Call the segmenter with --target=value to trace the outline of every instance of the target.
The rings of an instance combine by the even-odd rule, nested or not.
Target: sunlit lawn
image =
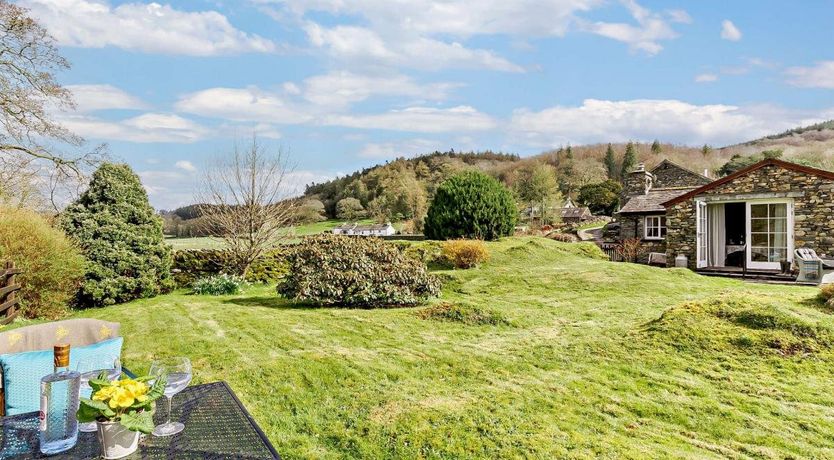
[[[816,302],[813,288],[761,285],[698,276],[688,271],[612,263],[581,254],[595,252],[591,246],[563,244],[544,239],[514,238],[490,245],[492,261],[475,270],[447,272],[442,301],[483,308],[504,316],[509,325],[490,326],[420,318],[411,308],[377,310],[297,307],[278,298],[271,287],[258,287],[236,297],[200,297],[179,293],[78,314],[122,322],[126,343],[126,365],[141,370],[156,355],[188,355],[195,363],[195,383],[227,380],[285,458],[671,458],[834,458],[834,370],[831,353],[833,318]]]

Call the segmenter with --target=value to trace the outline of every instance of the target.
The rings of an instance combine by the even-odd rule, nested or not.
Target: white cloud
[[[693,145],[709,144],[716,145],[725,145],[756,138],[792,127],[822,121],[831,111],[824,113],[801,113],[770,106],[742,107],[726,105],[696,105],[676,100],[640,100],[614,101],[587,99],[579,107],[552,107],[536,112],[524,109],[514,111],[511,123],[511,131],[518,143],[545,148],[569,143],[580,144],[607,141],[615,142],[632,140],[649,141],[657,138],[674,139],[678,142]]]
[[[722,23],[721,38],[726,40],[733,41],[738,41],[742,38],[742,34],[740,30],[736,27],[732,21],[728,20],[724,20]]]
[[[716,74],[710,73],[703,73],[695,76],[695,82],[700,83],[707,83],[714,82],[718,80],[718,76]]]
[[[322,118],[322,124],[365,129],[374,129],[429,133],[471,131],[482,131],[495,128],[497,124],[492,118],[469,106],[459,106],[446,109],[421,107],[414,107],[377,114],[332,115]]]
[[[67,85],[66,88],[72,92],[76,105],[76,111],[82,113],[92,112],[100,110],[115,109],[143,109],[147,107],[145,103],[139,99],[116,87],[105,84],[86,84],[82,85]]]
[[[181,169],[181,170],[189,172],[195,172],[197,168],[196,168],[192,162],[185,160],[180,160],[175,163],[175,168]]]
[[[279,94],[251,87],[249,88],[212,88],[185,95],[175,105],[176,109],[182,112],[237,121],[249,121],[284,124],[297,124],[309,122],[312,118],[306,109],[296,107]]]
[[[429,152],[445,150],[449,145],[437,140],[423,139],[410,139],[401,141],[380,143],[369,143],[363,146],[358,155],[363,158],[382,159],[388,159],[400,157],[411,157]]]
[[[633,0],[623,0],[622,2],[636,21],[636,25],[624,23],[592,22],[580,21],[581,27],[586,31],[622,42],[627,43],[632,50],[639,50],[651,55],[659,53],[663,48],[659,41],[673,39],[679,37],[669,24],[669,21],[686,23],[687,19],[691,20],[685,11],[679,10],[668,12],[666,17],[642,7]]]
[[[362,101],[372,96],[405,96],[421,100],[442,100],[446,98],[448,92],[459,85],[447,83],[419,84],[410,77],[403,75],[367,76],[344,71],[315,76],[305,80],[304,97],[309,101],[319,106],[330,109],[346,107],[353,103]]]
[[[81,136],[93,139],[115,140],[142,143],[164,142],[177,143],[191,143],[206,137],[210,134],[206,128],[192,121],[173,114],[147,113],[135,117],[122,120],[113,121],[85,115],[68,115],[60,118],[61,123],[71,131]]]
[[[673,22],[684,24],[691,24],[693,21],[690,15],[684,10],[676,9],[678,10],[668,10],[667,14],[670,20]]]
[[[834,89],[834,61],[821,61],[810,67],[792,67],[785,70],[788,77],[788,82],[794,86],[810,88],[815,88]]]
[[[215,11],[189,12],[178,10],[167,4],[151,3],[124,3],[114,7],[108,0],[21,0],[20,4],[30,9],[35,17],[41,21],[61,45],[74,47],[95,48],[113,46],[125,49],[151,53],[203,56],[253,52],[273,52],[276,47],[270,40],[243,32],[233,27],[225,16]]]
[[[326,50],[333,58],[354,64],[360,63],[415,68],[422,70],[436,71],[445,68],[480,68],[511,72],[524,72],[523,68],[499,56],[488,50],[468,48],[458,42],[449,43],[431,38],[418,36],[400,36],[394,39],[386,40],[375,31],[367,28],[355,26],[337,26],[329,29],[314,23],[308,23],[305,28],[309,39],[313,46]]]

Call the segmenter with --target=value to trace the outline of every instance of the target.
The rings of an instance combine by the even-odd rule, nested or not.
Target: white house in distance
[[[373,236],[388,236],[393,235],[397,232],[391,223],[381,224],[369,224],[345,223],[333,229],[332,233],[339,235]]]

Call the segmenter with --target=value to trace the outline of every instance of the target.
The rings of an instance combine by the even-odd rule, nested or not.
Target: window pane
[[[752,233],[751,236],[751,246],[768,247],[768,233]]]
[[[751,222],[751,232],[768,232],[768,219],[752,219]]]
[[[757,262],[768,262],[768,251],[766,247],[751,247],[751,257],[752,261]]]
[[[787,260],[787,249],[770,249],[770,262],[779,262],[783,260]]]
[[[770,220],[769,221],[770,223],[769,228],[770,226],[769,232],[776,232],[787,233],[787,218],[775,218]]]
[[[776,217],[783,218],[787,217],[787,205],[783,203],[779,204],[770,204],[770,217]]]
[[[755,204],[751,206],[751,218],[768,218],[768,205],[764,204]]]
[[[783,248],[787,247],[787,233],[770,233],[770,246],[777,248]]]

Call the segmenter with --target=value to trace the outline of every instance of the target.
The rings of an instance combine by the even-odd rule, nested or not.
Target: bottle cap
[[[69,367],[70,349],[70,344],[60,344],[54,346],[54,363],[55,367]]]

